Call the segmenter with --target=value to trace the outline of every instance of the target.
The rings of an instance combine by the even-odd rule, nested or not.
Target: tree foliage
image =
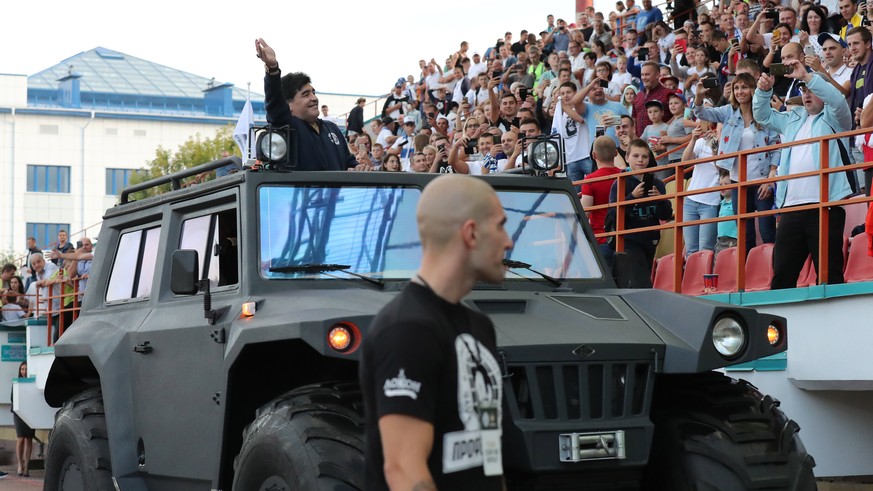
[[[185,142],[181,144],[175,152],[160,146],[156,150],[154,159],[146,162],[146,167],[131,177],[130,185],[141,183],[159,177],[164,176],[222,158],[224,152],[239,156],[241,155],[238,147],[233,140],[232,135],[233,127],[229,125],[219,129],[213,138],[204,138],[198,133],[191,137]],[[163,193],[172,189],[168,183],[133,195],[134,200]],[[188,178],[187,183],[199,182],[214,179],[214,171]]]
[[[5,251],[0,251],[0,267],[6,264],[14,264],[17,266],[20,264],[21,254],[17,254],[14,250],[9,249]]]

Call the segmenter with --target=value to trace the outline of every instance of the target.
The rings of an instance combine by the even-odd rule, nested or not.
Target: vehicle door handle
[[[133,346],[133,352],[143,354],[148,354],[153,351],[153,347],[151,346],[149,341],[145,341],[144,343]]]

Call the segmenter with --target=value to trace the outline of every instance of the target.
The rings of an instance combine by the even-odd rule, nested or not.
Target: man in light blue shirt
[[[628,115],[627,109],[622,104],[606,99],[605,89],[600,83],[602,79],[595,77],[590,84],[577,93],[576,97],[582,101],[580,105],[580,114],[585,120],[591,141],[596,140],[598,127],[603,127],[603,134],[612,138],[618,148],[619,142],[615,129],[620,123],[622,115]],[[584,101],[586,94],[588,100]]]
[[[834,203],[852,194],[845,172],[829,173],[827,196],[822,197],[819,176],[791,179],[778,183],[775,202],[777,208],[784,210],[777,228],[773,254],[774,260],[774,275],[770,289],[794,288],[806,258],[811,254],[819,279],[823,276],[819,268],[819,210],[790,211],[790,208],[820,202],[823,198]],[[848,131],[852,126],[852,114],[842,93],[818,74],[809,73],[797,59],[783,62],[787,72],[785,76],[801,83],[803,106],[783,112],[774,111],[769,103],[772,94],[773,76],[761,75],[753,99],[753,112],[755,120],[765,127],[780,132],[786,141],[798,141]],[[843,267],[842,243],[846,212],[841,206],[830,206],[828,210],[828,265],[826,283],[831,284],[843,283]],[[778,177],[820,170],[820,143],[811,143],[791,147],[782,151],[777,172]],[[841,147],[844,152],[847,141],[830,141],[828,164],[830,168],[842,166]]]
[[[640,11],[636,19],[636,28],[640,36],[644,36],[646,26],[652,23],[662,21],[663,17],[662,13],[659,8],[653,8],[651,0],[643,0],[643,10]]]

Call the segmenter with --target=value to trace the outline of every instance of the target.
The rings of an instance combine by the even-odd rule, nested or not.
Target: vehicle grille
[[[616,362],[610,363],[535,364],[509,364],[508,369],[508,383],[504,385],[508,402],[515,404],[520,418],[531,420],[601,420],[642,415],[648,410],[648,387],[653,381],[650,364],[646,362]]]

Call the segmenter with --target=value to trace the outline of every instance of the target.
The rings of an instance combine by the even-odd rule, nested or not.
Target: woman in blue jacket
[[[730,89],[726,95],[731,104],[713,108],[703,108],[703,101],[709,90],[703,86],[702,80],[698,84],[693,112],[698,119],[723,124],[718,150],[719,155],[768,146],[779,143],[779,132],[765,128],[755,121],[752,112],[752,99],[757,83],[750,74],[741,73],[734,79]],[[761,152],[748,155],[745,181],[752,181],[766,177],[775,177],[780,157],[780,150],[769,152]],[[746,208],[743,212],[763,211],[772,209],[774,204],[774,187],[770,185],[746,186]],[[774,243],[776,233],[775,216],[758,217],[758,230],[764,243]],[[718,161],[716,165],[729,171],[732,183],[739,182],[739,166],[736,157]],[[746,253],[756,245],[755,220],[746,220]],[[732,195],[734,214],[738,213],[738,191],[734,188]]]

